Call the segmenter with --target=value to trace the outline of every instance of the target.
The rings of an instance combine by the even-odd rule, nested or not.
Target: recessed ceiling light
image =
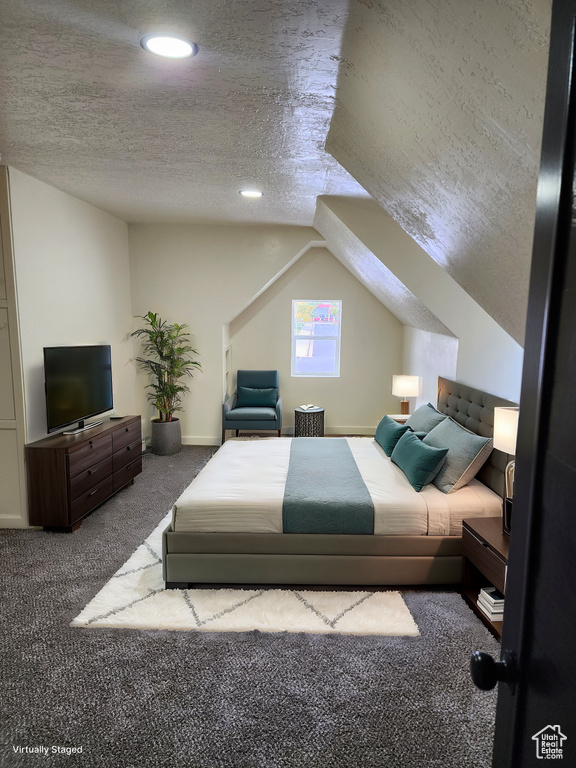
[[[263,192],[256,190],[247,189],[245,190],[241,190],[240,193],[243,197],[250,198],[258,198],[262,197]]]
[[[196,44],[181,36],[169,34],[157,33],[153,33],[143,37],[140,42],[142,47],[146,50],[160,56],[177,59],[194,56],[197,52],[198,48]]]

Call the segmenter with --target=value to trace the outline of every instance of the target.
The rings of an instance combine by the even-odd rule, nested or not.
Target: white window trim
[[[342,321],[342,300],[316,299],[313,300],[303,299],[292,300],[291,313],[291,335],[292,339],[291,348],[291,376],[299,378],[336,378],[340,377],[340,356]],[[333,304],[338,303],[339,307],[339,324],[337,336],[313,335],[315,336],[294,334],[294,319],[295,303],[312,301],[320,303],[329,303]],[[335,368],[335,373],[320,373],[316,372],[306,373],[295,372],[296,358],[296,342],[300,340],[311,340],[323,340],[336,341]]]

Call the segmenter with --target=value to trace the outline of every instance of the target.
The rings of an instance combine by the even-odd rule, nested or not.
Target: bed
[[[163,533],[163,577],[167,588],[184,588],[197,583],[343,585],[420,585],[460,583],[462,574],[461,518],[501,515],[506,455],[487,446],[489,456],[475,477],[454,492],[444,493],[431,482],[416,493],[402,470],[373,438],[273,438],[250,441],[227,441],[174,504],[171,523]],[[458,424],[481,438],[491,438],[494,407],[515,404],[446,378],[438,378],[437,419]],[[326,465],[338,466],[339,453],[351,453],[356,468],[349,476],[343,463],[341,486],[319,491],[313,484],[322,473],[306,472],[309,451],[321,454]],[[317,496],[326,493],[316,516],[306,508],[306,496]],[[363,523],[364,508],[358,500],[364,493],[374,511],[370,522]],[[347,496],[341,519],[334,515],[333,497]],[[289,517],[287,500],[295,489],[303,498],[293,500],[293,517]],[[410,433],[409,439],[434,444],[432,432],[425,442],[423,433]],[[293,468],[296,455],[304,468],[298,475]],[[354,471],[358,472],[362,481],[355,487]]]

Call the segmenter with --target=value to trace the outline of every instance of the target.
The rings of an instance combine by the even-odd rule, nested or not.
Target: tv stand
[[[134,479],[142,470],[141,416],[125,416],[115,421],[105,420],[99,424],[90,424],[91,430],[88,434],[53,435],[25,446],[29,520],[30,525],[70,532],[78,527],[82,519],[126,485],[133,483]]]
[[[103,421],[92,422],[86,425],[85,424],[84,420],[80,420],[76,429],[62,432],[63,435],[74,435],[85,431],[97,426],[102,425]]]

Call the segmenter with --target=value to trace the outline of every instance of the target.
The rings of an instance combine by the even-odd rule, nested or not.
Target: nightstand
[[[410,414],[387,414],[389,418],[390,418],[399,423],[400,424],[404,424],[407,420],[408,419]]]
[[[504,595],[508,563],[509,537],[502,533],[502,517],[465,518],[462,523],[462,550],[464,557],[464,573],[462,587],[462,594],[465,600],[497,639],[501,639],[502,629],[502,621],[492,622],[477,606],[478,591],[481,587],[494,586]]]

